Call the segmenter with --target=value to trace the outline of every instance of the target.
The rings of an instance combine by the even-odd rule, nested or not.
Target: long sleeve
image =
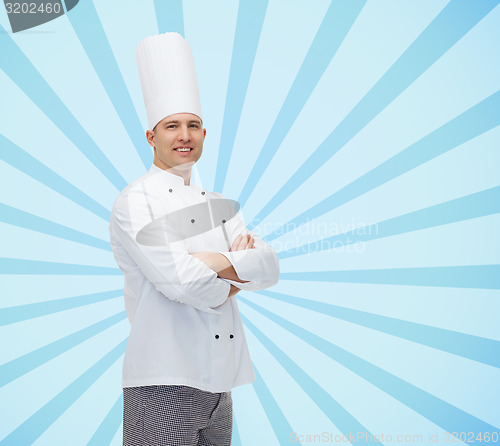
[[[143,191],[139,186],[124,191],[117,200],[113,208],[110,224],[111,245],[118,264],[124,273],[138,267],[142,273],[155,288],[167,298],[189,305],[208,313],[218,313],[213,309],[226,301],[230,287],[228,283],[217,277],[216,273],[199,260],[189,255],[182,242],[168,242],[166,234],[162,242],[155,245],[145,245],[138,242],[137,237],[139,231],[152,221],[149,202],[145,200]],[[124,250],[129,257],[133,262],[125,258]]]
[[[254,248],[240,251],[227,251],[221,252],[232,264],[240,280],[248,281],[247,283],[243,283],[225,279],[224,280],[243,290],[250,291],[255,291],[267,288],[274,285],[278,282],[280,269],[277,255],[274,249],[253,232],[248,230],[239,216],[236,215],[226,223],[227,234],[231,244],[239,234],[245,235],[249,234],[255,239]]]

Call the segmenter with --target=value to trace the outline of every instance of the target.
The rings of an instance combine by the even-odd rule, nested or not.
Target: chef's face
[[[153,131],[149,130],[146,133],[148,143],[155,148],[154,153],[154,164],[163,169],[175,169],[179,170],[189,168],[197,162],[201,156],[206,133],[206,129],[203,128],[201,119],[196,115],[188,113],[177,113],[169,116],[165,118],[156,125]]]

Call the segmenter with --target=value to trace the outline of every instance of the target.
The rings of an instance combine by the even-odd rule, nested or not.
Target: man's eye
[[[175,125],[170,125],[166,127],[169,129],[175,128]]]

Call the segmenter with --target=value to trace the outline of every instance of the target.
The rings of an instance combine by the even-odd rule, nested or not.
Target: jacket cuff
[[[225,288],[221,295],[223,296],[222,298],[210,303],[206,306],[202,306],[198,307],[199,310],[209,314],[221,314],[221,312],[216,310],[219,306],[225,303],[229,294],[230,288],[230,284],[223,279],[217,278],[217,280],[221,282],[221,286]]]
[[[243,250],[231,252],[218,252],[225,256],[232,264],[239,279],[245,281],[252,281],[259,280],[262,276],[261,264],[256,260],[253,255],[255,253],[253,249],[246,250]]]

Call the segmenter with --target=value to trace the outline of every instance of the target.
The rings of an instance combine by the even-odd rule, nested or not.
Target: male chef
[[[113,207],[110,224],[110,239],[115,258],[124,275],[124,300],[131,328],[124,359],[122,382],[124,395],[123,444],[129,446],[230,445],[232,430],[232,388],[255,380],[235,295],[241,289],[251,291],[269,287],[278,282],[279,264],[275,250],[245,228],[236,203],[193,182],[191,169],[201,156],[205,137],[194,62],[189,45],[178,33],[166,33],[144,39],[136,49],[139,74],[148,118],[147,141],[154,149],[154,161],[148,172],[130,184],[120,193]]]

